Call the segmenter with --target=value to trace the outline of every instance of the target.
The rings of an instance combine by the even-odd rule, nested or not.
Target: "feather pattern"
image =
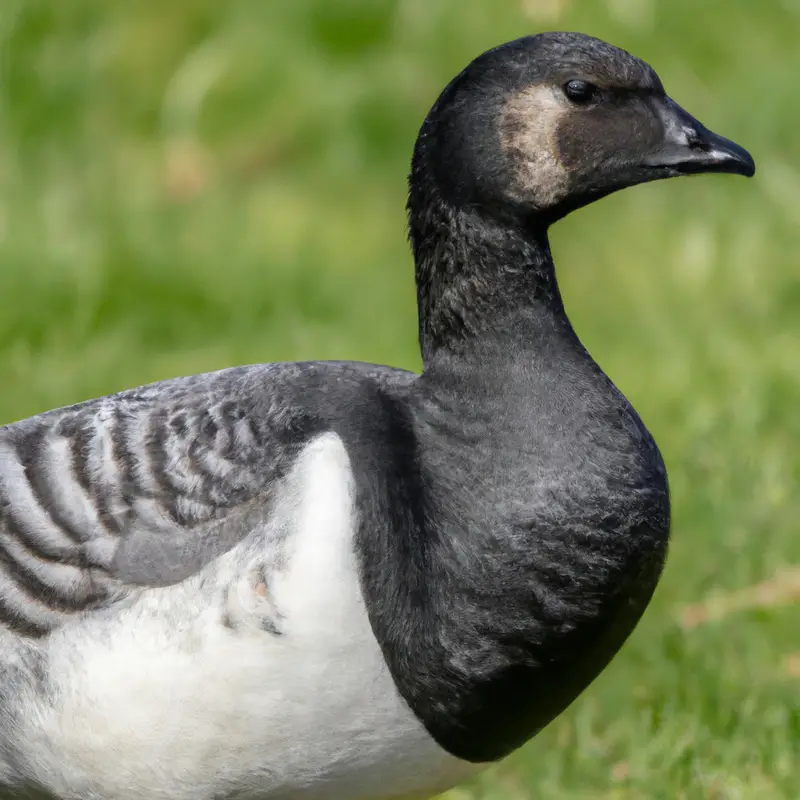
[[[310,363],[257,365],[158,383],[50,412],[0,428],[0,623],[23,635],[42,636],[61,624],[66,618],[122,600],[137,587],[172,584],[189,576],[246,536],[255,524],[269,515],[272,486],[286,471],[298,448],[323,421],[309,406],[298,403],[297,392],[331,370],[328,365]],[[384,368],[336,363],[339,380],[405,373]]]

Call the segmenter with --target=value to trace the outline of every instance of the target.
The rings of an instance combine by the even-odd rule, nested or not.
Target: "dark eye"
[[[567,82],[564,87],[565,95],[573,102],[579,104],[587,104],[593,99],[597,91],[595,86],[585,81],[575,79]]]

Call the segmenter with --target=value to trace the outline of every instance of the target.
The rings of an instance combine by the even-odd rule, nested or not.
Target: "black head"
[[[726,172],[752,176],[756,166],[746,150],[710,131],[668,97],[652,67],[624,51],[592,37],[575,33],[546,33],[509,42],[478,57],[448,85],[426,119],[417,142],[411,179],[411,210],[413,215],[415,179],[432,180],[439,198],[456,207],[480,209],[496,217],[534,216],[549,222],[588,202],[627,186],[691,173]]]

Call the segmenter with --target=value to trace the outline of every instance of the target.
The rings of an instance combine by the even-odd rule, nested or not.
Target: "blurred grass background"
[[[417,128],[441,87],[477,53],[512,37],[552,28],[578,29],[624,46],[655,65],[671,94],[705,124],[751,148],[760,169],[754,181],[718,176],[648,185],[621,193],[575,215],[553,230],[553,245],[571,319],[591,352],[640,411],[665,452],[674,494],[674,545],[662,585],[641,626],[612,666],[573,707],[524,750],[471,786],[450,793],[455,799],[592,798],[796,798],[800,796],[800,600],[798,519],[800,515],[800,345],[800,101],[798,97],[800,6],[799,0],[517,0],[500,4],[486,0],[317,0],[145,2],[2,0],[0,24],[0,420],[4,421],[156,379],[258,361],[329,358],[363,359],[418,369],[412,266],[404,236],[405,174]]]

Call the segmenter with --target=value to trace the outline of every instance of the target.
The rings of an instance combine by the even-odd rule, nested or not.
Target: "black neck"
[[[663,562],[668,528],[668,493],[661,459],[641,421],[580,345],[564,313],[544,225],[522,225],[416,191],[412,174],[410,233],[417,269],[423,374],[405,389],[381,391],[348,438],[357,487],[362,586],[373,630],[401,695],[440,745],[464,760],[485,761],[505,756],[560,713],[608,662],[630,632],[648,602]]]
[[[495,333],[506,339],[515,335],[524,335],[524,319],[546,315],[565,318],[547,234],[547,226],[534,220],[498,219],[473,208],[459,208],[445,201],[435,190],[415,188],[413,182],[409,198],[409,231],[416,267],[420,344],[426,368],[440,350],[452,354],[470,350],[476,340],[491,340]]]

